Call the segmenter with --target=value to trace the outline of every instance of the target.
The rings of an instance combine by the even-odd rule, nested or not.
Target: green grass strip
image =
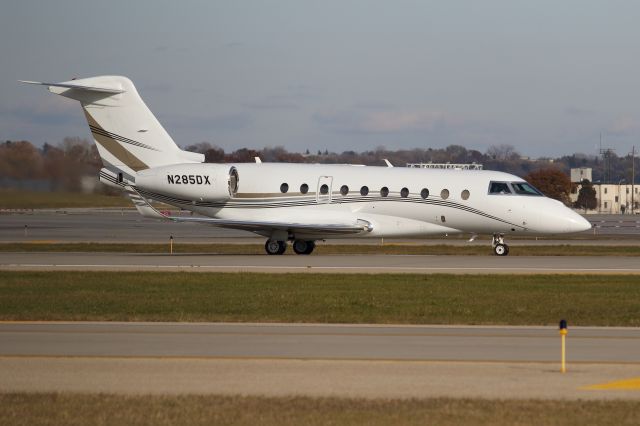
[[[57,394],[49,393],[35,394],[0,394],[0,416],[5,424],[20,425],[136,425],[260,425],[266,426],[275,425],[436,425],[444,426],[465,424],[482,425],[636,425],[640,423],[640,404],[636,401],[579,401],[527,400],[496,400],[443,398],[402,400],[335,398],[194,395],[132,396],[104,394]]]
[[[85,194],[77,192],[45,192],[14,190],[0,190],[0,209],[33,209],[80,208],[109,207],[132,207],[131,201],[119,195],[115,196],[111,196],[99,194]]]
[[[418,255],[466,255],[483,256],[492,255],[492,249],[488,241],[484,246],[472,245],[455,245],[439,244],[435,245],[405,244],[387,244],[383,245],[361,244],[319,244],[312,255],[367,254]],[[6,243],[0,244],[0,252],[109,252],[132,253],[169,253],[169,244],[101,243],[34,243]],[[510,250],[510,256],[640,256],[640,246],[584,245],[513,245]],[[193,244],[174,241],[173,248],[175,254],[265,254],[263,243],[253,244]],[[293,255],[293,250],[289,247],[286,254]]]
[[[570,325],[621,326],[640,326],[640,283],[637,276],[615,275],[428,275],[392,274],[378,275],[356,274],[303,274],[136,272],[6,272],[0,272],[0,320],[196,321],[354,323],[555,325],[561,317],[567,319]]]

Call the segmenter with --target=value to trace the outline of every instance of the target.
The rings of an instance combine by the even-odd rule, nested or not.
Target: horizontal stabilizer
[[[92,92],[114,94],[118,94],[123,93],[126,91],[119,88],[101,87],[81,85],[77,84],[73,84],[73,82],[53,83],[30,81],[19,80],[19,82],[27,84],[41,85],[46,86],[80,90]]]

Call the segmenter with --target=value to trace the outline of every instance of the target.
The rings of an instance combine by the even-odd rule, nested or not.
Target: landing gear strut
[[[293,243],[293,249],[296,254],[303,255],[308,255],[312,253],[315,247],[315,242],[313,241],[299,240],[295,240]]]
[[[286,251],[287,245],[285,241],[269,240],[267,240],[265,244],[265,249],[268,255],[281,255]]]
[[[504,238],[504,234],[494,234],[493,237],[492,244],[493,250],[495,255],[500,256],[505,256],[509,254],[509,246],[505,243]]]

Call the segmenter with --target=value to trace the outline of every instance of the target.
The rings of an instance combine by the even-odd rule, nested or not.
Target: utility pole
[[[611,158],[615,151],[613,148],[602,148],[602,133],[600,133],[600,146],[599,153],[603,159],[603,183],[606,184],[611,181]]]
[[[635,203],[634,199],[635,187],[635,144],[632,149],[632,167],[631,188],[631,213],[634,214],[635,212]]]

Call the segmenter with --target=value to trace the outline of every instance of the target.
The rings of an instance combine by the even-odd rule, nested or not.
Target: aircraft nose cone
[[[592,224],[582,216],[574,212],[574,214],[567,218],[567,232],[582,232],[588,230],[592,228]]]
[[[543,200],[543,204],[539,207],[536,226],[531,228],[541,233],[550,234],[558,234],[584,232],[592,228],[591,223],[578,213],[568,208],[558,201],[552,200]]]

